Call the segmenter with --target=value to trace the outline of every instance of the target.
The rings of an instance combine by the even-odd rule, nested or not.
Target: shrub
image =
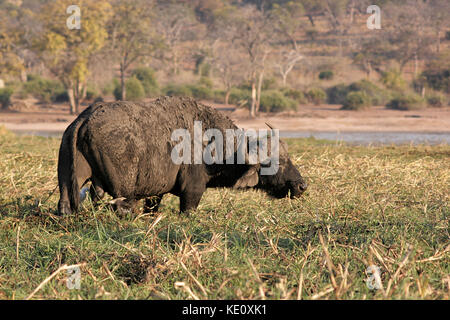
[[[213,87],[213,82],[210,78],[203,76],[202,76],[199,81],[198,84],[202,86],[206,87],[210,89]]]
[[[429,87],[430,87],[435,90],[442,91],[449,93],[450,93],[450,68],[446,69],[441,69],[443,70],[434,69],[424,70],[423,74]]]
[[[350,87],[342,83],[335,86],[331,87],[327,90],[328,102],[328,103],[332,104],[336,104],[340,105],[345,103],[347,96],[350,91]]]
[[[225,101],[225,97],[226,93],[225,90],[213,90],[213,100],[218,103],[224,103]]]
[[[328,71],[324,71],[320,72],[319,77],[319,79],[324,80],[330,80],[334,78],[334,72],[330,70],[326,70]]]
[[[70,101],[69,100],[69,96],[67,90],[63,90],[63,91],[56,93],[52,99],[53,101],[54,102],[61,103]]]
[[[28,75],[27,80],[23,87],[24,94],[29,94],[43,102],[47,103],[56,101],[56,97],[63,93],[65,89],[61,82],[55,80],[45,79],[37,75]]]
[[[5,87],[0,89],[0,107],[4,109],[5,108],[6,108],[10,105],[11,101],[11,97],[13,93],[13,89],[9,87]]]
[[[163,89],[164,94],[170,96],[192,96],[192,92],[190,87],[183,85],[176,85],[170,84]]]
[[[155,96],[159,94],[159,87],[156,79],[154,70],[150,68],[146,67],[141,67],[133,70],[132,75],[132,77],[134,77],[140,81],[144,89],[145,95],[147,97],[151,97]]]
[[[114,93],[115,88],[116,88],[121,85],[120,84],[118,80],[118,79],[115,78],[111,81],[105,84],[103,88],[101,90],[102,95],[106,96],[109,95],[113,95]]]
[[[310,102],[316,104],[314,105],[319,105],[325,102],[327,98],[327,94],[326,93],[323,89],[319,88],[312,88],[314,89],[310,89],[307,93],[307,97]]]
[[[135,100],[139,100],[145,97],[145,93],[144,88],[141,82],[136,78],[133,77],[126,80],[125,84],[126,96],[126,100],[134,101]],[[117,101],[121,99],[121,87],[119,83],[114,90],[114,95]]]
[[[283,92],[284,95],[289,98],[293,100],[294,100],[300,104],[302,104],[306,103],[306,99],[304,94],[302,91],[295,89],[284,89]]]
[[[398,97],[391,100],[386,106],[388,109],[401,110],[414,110],[419,109],[424,107],[424,99],[417,95],[409,95],[402,97]]]
[[[230,104],[234,104],[238,106],[243,106],[248,104],[251,100],[251,95],[250,91],[234,88],[230,91],[229,102]]]
[[[280,91],[272,90],[262,92],[260,102],[260,110],[264,112],[277,112],[291,110],[297,110],[297,102],[289,98],[284,95]]]
[[[198,85],[190,85],[192,86],[188,86],[192,94],[192,97],[196,98],[194,99],[212,100],[214,96],[213,93],[212,89],[209,88],[204,86]]]
[[[393,98],[392,97],[390,92],[378,87],[378,86],[367,80],[361,80],[351,84],[349,87],[349,91],[365,92],[369,96],[371,105],[384,105]]]
[[[92,100],[98,96],[98,94],[96,90],[92,88],[87,88],[86,90],[86,94],[85,99],[88,100]]]
[[[391,89],[398,90],[404,89],[406,86],[406,82],[402,77],[401,72],[397,70],[389,70],[391,71],[384,72],[383,71],[381,80],[386,87]]]
[[[433,94],[428,94],[426,97],[426,101],[428,106],[438,108],[444,107],[446,104],[447,100],[445,95],[441,93],[431,93]]]
[[[262,83],[261,88],[262,91],[276,89],[277,87],[276,83],[277,85],[276,79],[272,77],[273,78],[265,78]],[[250,81],[246,81],[238,86],[238,89],[251,91],[251,83]]]
[[[344,103],[342,107],[342,109],[347,110],[361,110],[370,106],[371,106],[371,100],[369,96],[364,92],[349,92]]]

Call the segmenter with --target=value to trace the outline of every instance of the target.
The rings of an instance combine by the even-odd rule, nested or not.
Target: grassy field
[[[0,299],[187,299],[448,299],[450,290],[449,236],[450,200],[450,146],[405,146],[359,147],[309,139],[289,140],[290,153],[311,187],[301,200],[274,200],[257,191],[240,192],[227,189],[209,190],[204,196],[197,211],[188,217],[177,214],[178,202],[177,197],[165,196],[159,214],[119,217],[107,208],[106,202],[96,211],[87,200],[80,214],[62,217],[54,216],[59,195],[57,190],[49,197],[57,184],[56,164],[59,140],[36,137],[17,137],[0,128]],[[71,290],[66,287],[67,271],[60,266],[81,264],[81,288]],[[365,271],[371,264],[380,267],[382,288],[371,291],[366,284],[369,274]]]

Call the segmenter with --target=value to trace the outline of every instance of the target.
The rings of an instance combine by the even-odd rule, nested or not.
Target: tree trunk
[[[124,101],[125,99],[126,101],[126,94],[125,77],[125,70],[124,65],[125,64],[121,63],[120,68],[121,87],[121,97],[120,99]]]
[[[308,18],[312,26],[315,27],[315,23],[312,15],[307,15]]]
[[[417,77],[419,66],[418,56],[419,55],[415,54],[414,59],[414,75]]]
[[[250,109],[250,117],[255,117],[256,115],[255,109],[256,105],[256,85],[254,80],[252,80],[252,99]]]
[[[260,106],[261,94],[263,79],[264,75],[264,71],[261,71],[260,75],[259,73],[258,84],[257,90],[256,103],[256,114],[260,113],[259,112]]]
[[[74,89],[73,85],[72,85],[68,87],[67,90],[69,98],[70,108],[70,113],[71,115],[75,114],[75,108],[76,110],[75,103],[75,98]]]
[[[75,114],[79,114],[80,95],[80,84],[79,80],[77,80],[74,92],[75,110]]]
[[[441,33],[440,29],[437,33],[437,53],[439,54],[441,50]]]
[[[286,86],[288,73],[282,73],[282,79],[283,87],[284,87]]]
[[[229,103],[229,99],[231,91],[231,89],[227,89],[225,96],[225,104],[228,105]]]

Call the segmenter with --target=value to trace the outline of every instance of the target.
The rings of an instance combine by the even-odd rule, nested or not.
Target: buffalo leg
[[[90,187],[90,194],[93,205],[96,206],[98,202],[99,201],[104,198],[105,194],[105,193],[100,183],[94,178],[93,180],[92,178],[92,183]]]

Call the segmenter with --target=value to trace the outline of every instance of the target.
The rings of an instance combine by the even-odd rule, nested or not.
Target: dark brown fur
[[[280,151],[280,169],[275,176],[259,176],[260,165],[238,165],[174,164],[171,159],[171,151],[178,142],[171,141],[171,134],[176,129],[183,128],[188,130],[193,138],[194,121],[202,121],[203,131],[209,128],[216,128],[223,132],[227,129],[238,129],[230,119],[213,109],[188,98],[164,97],[145,104],[119,101],[112,103],[99,102],[90,106],[65,130],[60,148],[58,166],[58,177],[61,197],[58,206],[59,214],[70,213],[77,210],[79,205],[79,190],[88,181],[92,181],[91,194],[94,201],[101,199],[106,191],[116,200],[117,209],[131,209],[137,200],[146,198],[145,211],[157,210],[162,196],[168,192],[180,196],[180,211],[187,211],[196,208],[206,187],[255,187],[260,188],[277,197],[285,197],[291,190],[291,195],[298,196],[306,189],[306,185],[297,169],[292,164],[283,145]]]

